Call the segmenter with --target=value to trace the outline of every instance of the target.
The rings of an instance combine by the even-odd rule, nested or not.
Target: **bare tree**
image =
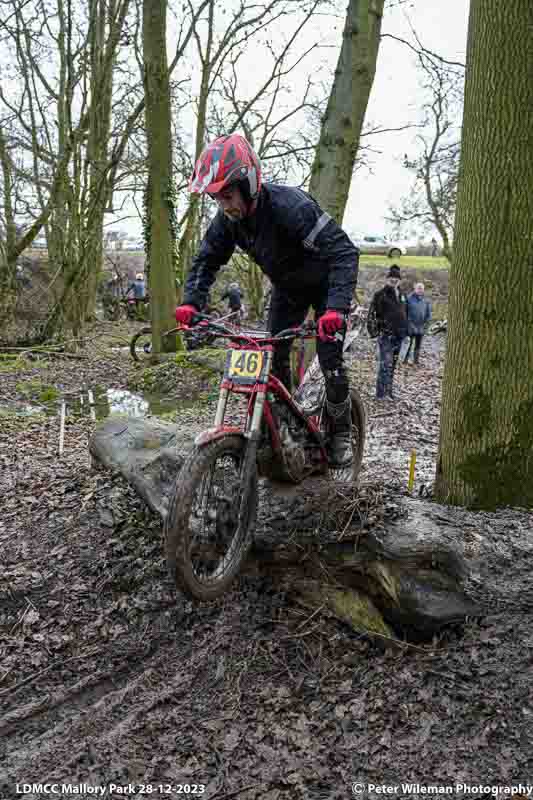
[[[92,0],[86,9],[73,8],[70,0],[57,0],[52,4],[39,0],[10,0],[11,15],[0,23],[0,35],[10,57],[10,75],[0,83],[0,114],[11,117],[11,124],[23,158],[17,168],[19,176],[24,180],[31,198],[25,211],[34,221],[17,249],[22,251],[44,225],[47,237],[49,256],[62,272],[64,292],[46,327],[46,333],[51,333],[66,310],[65,299],[75,300],[68,309],[72,326],[76,330],[85,315],[87,291],[79,291],[80,286],[86,288],[90,282],[82,279],[91,275],[91,246],[101,233],[106,186],[103,159],[108,146],[112,77],[114,65],[131,0]],[[101,262],[101,257],[95,264],[96,271]]]
[[[17,250],[21,252],[44,225],[46,232],[50,261],[61,270],[61,291],[45,325],[44,335],[51,335],[64,320],[77,331],[94,306],[96,284],[102,264],[102,239],[105,213],[112,209],[114,195],[130,177],[126,161],[130,138],[141,128],[144,100],[141,72],[135,73],[133,57],[138,53],[137,41],[141,29],[139,0],[89,0],[88,6],[73,6],[70,0],[6,0],[13,13],[0,22],[0,42],[8,47],[10,74],[4,73],[0,82],[0,119],[5,143],[3,165],[2,193],[13,195],[16,180],[23,181],[27,216],[34,221]],[[192,35],[191,21],[184,18],[169,70],[170,74],[180,61]],[[16,143],[18,152],[23,154],[21,164],[9,158],[11,142]],[[19,199],[18,205],[10,204],[14,218],[21,214],[22,204]],[[199,15],[208,0],[202,0],[195,13]],[[122,80],[113,81],[113,76],[118,69]],[[140,161],[145,172],[144,156]]]
[[[148,146],[148,197],[146,222],[149,244],[148,256],[150,267],[149,280],[150,286],[153,353],[155,357],[164,349],[168,349],[171,344],[162,334],[173,327],[173,313],[175,306],[175,269],[176,243],[173,225],[173,205],[170,91],[166,49],[166,26],[167,0],[143,0],[143,48],[146,109],[146,130]]]
[[[310,182],[310,192],[318,201],[338,222],[342,223],[368,101],[374,78],[380,39],[381,24],[385,0],[349,0],[345,21],[342,44],[327,108],[322,121],[320,137],[316,150]]]
[[[530,121],[533,102],[531,31],[533,20],[530,0],[472,0],[470,7],[461,162],[457,211],[457,237],[450,277],[449,330],[443,386],[441,427],[435,489],[438,502],[482,508],[533,506],[533,391],[532,376],[533,275],[531,249],[533,241],[533,213],[531,189],[533,182],[533,129]]]
[[[214,24],[212,8],[209,15],[205,45],[197,38],[198,49],[205,47],[205,55],[201,55],[202,73],[198,105],[195,158],[199,156],[207,138],[242,131],[252,144],[263,164],[264,171],[271,180],[286,180],[287,175],[292,173],[302,182],[307,178],[314,149],[310,134],[306,129],[306,112],[316,105],[313,78],[309,74],[298,97],[291,89],[291,75],[305,66],[305,59],[320,45],[316,41],[302,47],[300,41],[307,25],[320,7],[326,5],[326,0],[315,0],[297,7],[285,0],[276,0],[262,7],[251,6],[255,13],[246,25],[244,17],[226,28],[222,41],[224,49],[215,50],[214,39],[208,35]],[[202,231],[210,220],[210,209],[196,196],[189,201],[186,227],[180,243],[181,274],[185,272]],[[271,24],[283,17],[286,29],[275,46],[269,38],[262,46],[262,75],[255,88],[244,87],[245,63],[253,39],[259,32],[264,33]],[[262,305],[262,282],[258,277],[258,267],[243,255],[233,262],[253,308],[259,310]],[[217,53],[226,53],[222,61],[217,60]],[[240,5],[240,15],[246,6]]]
[[[399,206],[390,209],[389,220],[399,227],[410,222],[419,223],[424,229],[436,228],[443,242],[443,254],[451,261],[460,151],[460,132],[464,70],[460,62],[449,62],[424,48],[417,39],[417,58],[423,78],[422,87],[428,99],[423,106],[423,131],[417,135],[418,153],[404,156],[404,165],[414,176],[413,184],[407,197],[403,198]]]
[[[316,11],[327,0],[313,0],[296,4],[288,0],[271,0],[261,4],[240,1],[222,34],[216,35],[215,1],[209,0],[206,20],[195,26],[195,37],[201,68],[200,86],[197,100],[194,157],[191,161],[191,169],[209,137],[242,130],[253,144],[261,158],[266,158],[268,150],[272,158],[276,148],[289,157],[290,151],[286,144],[290,134],[275,136],[284,122],[289,129],[291,118],[305,107],[308,101],[308,90],[301,103],[294,104],[275,119],[275,113],[283,94],[285,102],[288,96],[286,83],[288,74],[315,48],[315,43],[298,56],[293,56],[295,43],[307,23]],[[267,42],[265,48],[270,54],[272,65],[251,96],[246,97],[241,88],[239,66],[257,36],[282,19],[297,20],[294,31],[276,48]],[[201,233],[200,219],[203,212],[201,199],[194,195],[189,200],[184,231],[180,241],[180,275],[184,275]],[[292,64],[287,63],[292,55],[294,60]]]

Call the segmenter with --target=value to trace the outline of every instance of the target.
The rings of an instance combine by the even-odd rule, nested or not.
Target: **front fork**
[[[252,477],[257,458],[257,453],[261,432],[261,426],[268,382],[273,356],[272,352],[267,351],[264,355],[266,362],[262,371],[263,381],[258,385],[254,395],[254,400],[252,413],[248,415],[244,435],[247,441],[241,467],[241,477],[242,495],[235,498],[235,503],[239,509],[239,518],[240,520],[248,505],[250,491],[253,484]],[[230,389],[224,387],[220,393],[214,423],[215,427],[223,426]]]
[[[266,383],[262,391],[256,392],[251,421],[245,432],[246,444],[243,460],[241,466],[241,480],[242,494],[240,498],[236,498],[239,509],[239,520],[245,519],[251,491],[253,484],[252,478],[256,468],[257,454],[261,433],[261,424],[266,393]]]
[[[267,386],[271,368],[273,355],[271,351],[265,351],[264,356],[266,362],[262,372],[263,380],[256,391],[252,414],[248,416],[244,433],[249,442],[259,438],[260,432]],[[215,428],[223,426],[230,389],[228,388],[222,388],[220,392],[214,422]]]

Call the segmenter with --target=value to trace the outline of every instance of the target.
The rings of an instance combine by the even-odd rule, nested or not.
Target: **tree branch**
[[[390,34],[385,33],[380,35],[382,39],[386,38],[394,40],[408,47],[419,56],[423,54],[429,57],[437,60],[443,64],[452,67],[456,67],[465,70],[466,66],[463,62],[452,61],[444,58],[441,56],[431,51],[419,44],[418,48],[416,47],[408,41],[400,37]]]

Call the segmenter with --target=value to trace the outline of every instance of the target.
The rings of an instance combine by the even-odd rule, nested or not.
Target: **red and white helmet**
[[[212,194],[220,192],[223,188],[235,183],[239,184],[245,200],[250,202],[257,198],[261,187],[261,168],[260,161],[246,138],[237,133],[217,138],[204,149],[197,161],[188,187],[191,192],[201,194],[205,192]]]

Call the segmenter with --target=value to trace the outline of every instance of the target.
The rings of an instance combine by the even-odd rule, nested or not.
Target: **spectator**
[[[240,321],[242,314],[242,300],[240,288],[238,283],[234,282],[229,284],[228,288],[221,298],[221,300],[228,299],[228,306],[231,313],[230,320],[238,324]]]
[[[402,342],[407,334],[407,298],[400,288],[401,273],[398,265],[391,265],[386,278],[386,285],[375,293],[370,306],[367,325],[370,336],[378,336],[378,370],[376,388],[376,400],[393,399],[393,382],[395,370]]]
[[[137,307],[146,300],[146,290],[144,276],[142,273],[137,273],[134,281],[130,285],[126,293],[127,298],[133,291],[133,296]]]
[[[437,240],[433,237],[431,240],[432,250],[431,255],[432,257],[436,257],[438,253],[438,245]]]
[[[18,283],[23,287],[28,288],[32,285],[31,279],[26,270],[26,268],[17,262],[15,272],[15,278]]]
[[[426,328],[431,318],[431,304],[424,296],[425,287],[423,283],[416,283],[413,292],[409,295],[407,303],[408,330],[409,344],[403,359],[404,364],[408,363],[412,347],[413,349],[413,363],[418,366],[421,344]]]

